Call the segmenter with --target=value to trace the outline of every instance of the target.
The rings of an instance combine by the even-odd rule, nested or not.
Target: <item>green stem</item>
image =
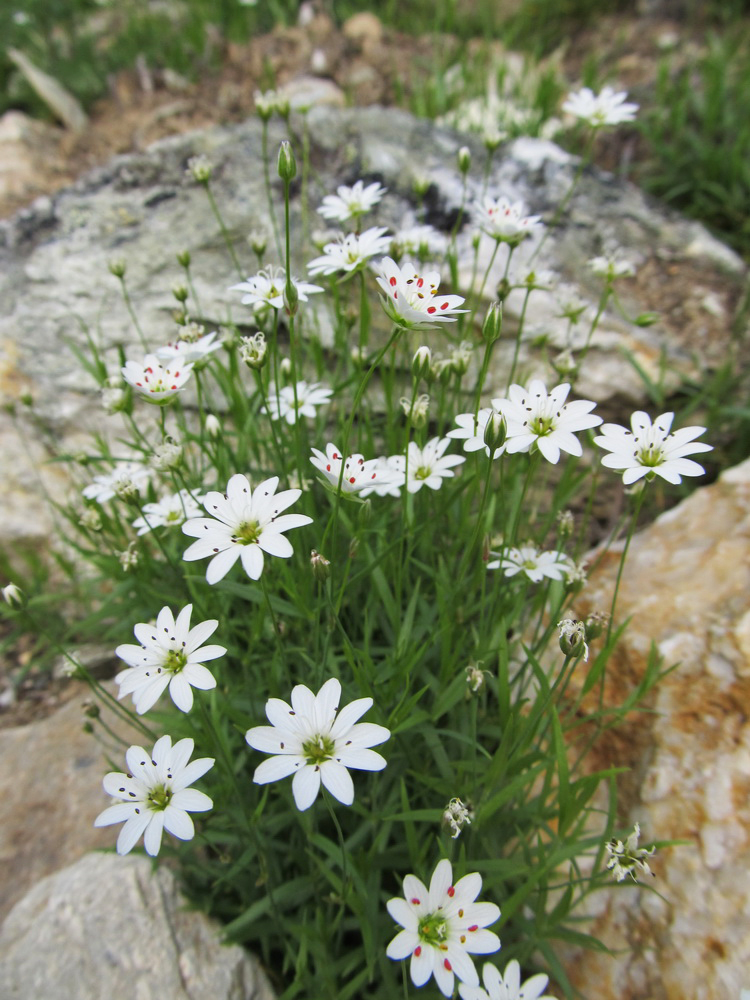
[[[610,620],[607,633],[607,642],[609,642],[613,627],[615,611],[622,577],[626,559],[630,545],[637,523],[640,511],[645,495],[645,482],[637,496],[634,508],[619,565],[614,589],[610,613]]]
[[[246,277],[235,251],[231,237],[225,225],[217,204],[210,187],[210,183],[205,183],[204,187],[206,191],[212,211],[219,225],[224,240],[233,263],[241,281]]]

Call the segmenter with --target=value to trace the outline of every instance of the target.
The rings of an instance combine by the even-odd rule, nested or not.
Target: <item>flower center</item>
[[[664,456],[663,451],[660,445],[656,443],[650,443],[637,450],[637,457],[640,464],[652,468],[663,464],[664,460]]]
[[[261,534],[261,529],[257,521],[250,521],[241,523],[233,539],[240,544],[245,545],[253,544],[257,542]]]
[[[537,436],[545,436],[551,432],[554,428],[554,417],[550,416],[546,416],[539,414],[530,421],[529,430]]]
[[[182,650],[170,650],[166,656],[162,668],[171,673],[177,674],[187,665],[187,656]]]
[[[335,750],[335,741],[326,735],[317,734],[302,744],[302,750],[308,764],[313,764],[318,765],[332,758]]]
[[[430,476],[431,472],[431,468],[426,466],[421,466],[417,468],[414,474],[415,479],[426,480]]]
[[[418,929],[418,934],[421,941],[427,944],[438,947],[446,940],[448,933],[448,927],[447,922],[441,914],[435,913],[425,917],[419,922]]]
[[[150,791],[147,799],[149,808],[153,811],[163,811],[168,805],[172,796],[172,791],[163,785],[159,785]]]

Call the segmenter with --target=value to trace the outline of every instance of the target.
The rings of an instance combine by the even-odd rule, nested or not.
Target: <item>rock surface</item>
[[[180,897],[173,874],[162,865],[153,870],[150,861],[142,856],[119,857],[112,854],[88,854],[75,864],[41,881],[13,908],[0,933],[0,995],[6,1000],[34,1000],[45,997],[97,1000],[104,997],[120,1000],[270,1000],[274,995],[260,967],[238,946],[226,947],[221,944],[218,926],[201,914],[187,910],[185,901]]]
[[[260,225],[271,231],[263,183],[260,122],[254,119],[236,127],[217,128],[164,140],[143,153],[118,158],[52,198],[44,198],[0,226],[0,290],[6,313],[0,321],[0,371],[5,404],[16,405],[33,454],[55,441],[62,450],[76,451],[87,423],[115,434],[120,418],[102,417],[98,396],[67,344],[86,350],[86,332],[107,352],[114,372],[118,369],[116,345],[133,354],[141,353],[117,283],[107,270],[108,259],[126,259],[128,288],[149,341],[156,347],[173,337],[171,288],[182,275],[174,255],[188,249],[205,323],[249,322],[249,313],[227,289],[236,278],[205,193],[184,174],[190,156],[204,152],[215,164],[212,183],[244,270],[257,270],[245,237]],[[642,380],[621,355],[627,350],[654,380],[676,386],[680,372],[692,375],[725,361],[733,312],[744,270],[741,260],[698,225],[662,210],[633,187],[600,172],[586,171],[562,221],[540,245],[539,236],[521,245],[513,260],[517,275],[551,268],[595,310],[601,286],[586,267],[588,258],[618,244],[639,267],[637,278],[623,281],[619,295],[630,316],[654,310],[662,313],[660,324],[644,329],[625,322],[614,309],[604,312],[576,392],[610,406],[644,402]],[[484,147],[467,137],[391,109],[368,108],[349,111],[318,107],[308,117],[311,164],[309,202],[313,209],[337,184],[361,177],[380,179],[390,191],[372,221],[396,229],[414,223],[418,209],[413,187],[416,173],[428,175],[431,183],[425,198],[426,221],[447,232],[455,222],[463,196],[454,158],[460,145],[473,143],[474,167],[469,179],[469,201],[481,195]],[[525,202],[528,211],[551,219],[576,173],[577,161],[550,141],[522,139],[496,154],[489,182],[490,192]],[[0,492],[11,537],[38,541],[50,531],[48,514],[20,461]],[[543,334],[553,355],[567,343],[567,321],[560,318],[556,293],[542,291],[532,294],[527,313],[528,340],[521,347],[522,366],[549,379],[550,367],[533,342]],[[504,338],[498,345],[486,390],[492,395],[503,389],[523,296],[515,291],[506,302]],[[300,189],[296,187],[292,216],[295,273],[300,274],[315,252],[303,250]],[[472,279],[472,225],[465,223],[458,236],[460,290],[467,291]],[[311,303],[312,322],[325,342],[330,323],[326,304]],[[505,268],[504,247],[490,269],[486,287],[490,296]],[[494,244],[486,237],[480,245],[477,275],[489,266]],[[9,415],[0,413],[0,448],[15,440]],[[271,121],[270,149],[287,134]],[[294,142],[301,149],[302,120],[292,117]],[[30,391],[34,410],[25,416],[20,400]],[[585,335],[583,328],[572,336],[574,348]],[[267,261],[278,262],[270,244]]]
[[[0,731],[0,795],[4,804],[0,836],[0,864],[5,872],[13,875],[0,880],[0,921],[23,894],[41,878],[76,860],[93,848],[113,846],[112,830],[93,828],[94,818],[108,802],[101,785],[106,768],[102,749],[93,736],[83,731],[84,716],[82,703],[89,690],[85,685],[75,683],[79,694],[43,721]]]
[[[658,852],[651,865],[657,877],[644,890],[634,886],[592,897],[601,907],[589,931],[616,952],[614,956],[586,954],[567,960],[573,983],[583,994],[602,1000],[734,1000],[750,985],[750,595],[750,460],[724,473],[716,484],[699,490],[632,540],[618,600],[617,620],[632,619],[609,670],[605,703],[618,703],[640,682],[653,640],[666,666],[679,665],[658,684],[650,704],[654,712],[638,714],[616,741],[605,743],[592,767],[626,766],[632,769],[621,799],[623,828],[640,821],[643,842],[676,839],[688,843]],[[611,550],[591,577],[576,609],[579,616],[594,608],[609,608],[620,553]]]

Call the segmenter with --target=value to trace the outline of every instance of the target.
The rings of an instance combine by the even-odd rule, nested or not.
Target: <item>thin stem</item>
[[[132,321],[135,327],[144,350],[148,353],[149,349],[147,342],[134,310],[133,304],[127,289],[124,276],[119,278],[122,293],[125,304]]]
[[[208,182],[204,186],[213,213],[218,223],[227,248],[240,280],[244,280],[246,275],[241,266],[233,245],[231,237],[226,227]]]
[[[612,631],[616,606],[622,577],[626,559],[632,538],[636,528],[639,515],[645,494],[645,485],[644,483],[637,497],[625,542],[619,565],[614,589],[610,613],[610,619],[607,634],[607,642],[609,642]]]

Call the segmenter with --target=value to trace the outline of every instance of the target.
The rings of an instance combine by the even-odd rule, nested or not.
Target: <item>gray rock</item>
[[[128,261],[127,283],[143,329],[155,347],[173,337],[171,285],[182,276],[174,255],[185,248],[192,253],[194,278],[205,323],[250,322],[250,313],[227,287],[237,280],[204,192],[184,174],[189,157],[204,152],[214,163],[213,187],[244,269],[257,270],[245,236],[259,225],[271,233],[263,181],[260,123],[255,118],[237,126],[212,129],[163,140],[143,153],[119,157],[51,198],[42,199],[0,226],[0,293],[6,312],[0,323],[0,387],[6,403],[17,403],[27,391],[34,397],[32,419],[21,424],[28,441],[19,449],[6,413],[0,413],[0,447],[39,456],[50,443],[70,452],[82,446],[87,425],[114,436],[120,427],[119,417],[103,417],[94,387],[66,343],[86,351],[86,332],[98,342],[117,371],[117,344],[136,356],[142,352],[106,261],[119,256]],[[653,380],[674,388],[682,375],[697,376],[727,358],[731,321],[744,273],[743,263],[696,224],[666,211],[634,188],[601,171],[586,170],[562,221],[539,246],[538,238],[523,244],[515,254],[521,268],[552,269],[595,309],[601,287],[585,263],[591,257],[617,245],[639,266],[637,277],[623,282],[618,295],[630,316],[654,310],[662,314],[658,325],[645,329],[626,322],[614,308],[604,312],[575,391],[606,405],[646,403],[641,378],[622,356],[626,350]],[[477,141],[402,112],[371,107],[346,111],[316,106],[307,117],[311,161],[310,208],[339,183],[378,176],[390,191],[372,220],[396,229],[415,220],[414,175],[427,173],[433,182],[425,200],[427,221],[446,232],[454,224],[462,193],[454,158],[460,145],[473,145],[474,169],[468,180],[471,199],[481,195],[484,149]],[[490,193],[524,201],[529,212],[551,219],[578,168],[576,159],[547,141],[523,139],[496,154],[489,182]],[[552,356],[566,345],[567,321],[561,320],[554,292],[537,292],[530,299],[520,365],[527,374],[554,377],[534,341],[542,335]],[[0,487],[7,536],[40,540],[52,526],[22,460]],[[496,347],[486,392],[503,392],[523,297],[515,291],[506,302],[504,336]],[[298,186],[292,208],[294,271],[300,276],[314,252],[305,250]],[[460,291],[471,285],[471,226],[464,225],[458,237]],[[325,344],[332,323],[322,296],[305,313]],[[491,296],[504,268],[503,249],[488,272],[487,295]],[[489,266],[493,245],[487,239],[480,244],[479,275]],[[273,153],[286,133],[283,125],[272,120],[269,145]],[[297,150],[300,156],[302,122],[293,116]],[[272,166],[279,208],[282,194]],[[268,261],[279,262],[269,243]],[[57,481],[46,487],[59,497]]]
[[[0,995],[6,1000],[37,1000],[43,996],[61,1000],[233,1000],[273,1000],[274,995],[258,963],[238,946],[223,946],[218,926],[200,913],[188,910],[178,891],[174,875],[162,865],[154,869],[144,856],[119,857],[112,854],[88,854],[72,866],[42,880],[13,908],[0,933]]]

